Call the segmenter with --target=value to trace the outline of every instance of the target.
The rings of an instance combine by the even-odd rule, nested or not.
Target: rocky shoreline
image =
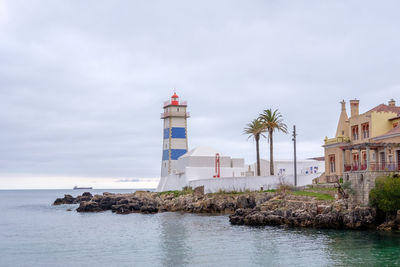
[[[344,200],[335,201],[317,200],[312,197],[270,192],[257,192],[234,194],[226,193],[204,194],[204,190],[200,187],[187,194],[180,194],[175,192],[167,193],[161,193],[142,191],[137,191],[133,193],[121,194],[104,193],[100,195],[92,195],[87,192],[75,198],[69,194],[55,200],[54,205],[69,204],[79,204],[76,212],[98,212],[110,210],[118,214],[140,213],[177,212],[220,214],[230,214],[229,219],[232,225],[243,225],[260,226],[269,225],[293,227],[302,227],[336,229],[349,229],[400,230],[400,213],[383,221],[378,218],[375,209],[367,207],[352,207]]]

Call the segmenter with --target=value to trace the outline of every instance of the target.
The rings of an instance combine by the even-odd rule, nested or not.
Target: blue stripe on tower
[[[172,127],[171,136],[171,138],[182,138],[182,139],[186,138],[186,131],[184,127]],[[164,131],[164,139],[168,139],[169,137],[169,128],[165,128]]]
[[[176,160],[187,152],[187,150],[185,149],[171,149],[171,160]],[[163,150],[163,160],[168,160],[169,158],[169,150]]]
[[[168,150],[163,150],[163,155],[162,160],[168,160],[169,158],[169,154]]]

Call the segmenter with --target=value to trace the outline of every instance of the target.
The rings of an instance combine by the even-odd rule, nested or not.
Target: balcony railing
[[[167,112],[161,113],[160,118],[163,119],[171,116],[176,117],[184,117],[189,118],[190,116],[190,112],[178,112],[174,111],[176,112]]]
[[[387,172],[400,171],[400,165],[396,163],[384,163],[386,162],[380,163],[370,163],[369,168],[365,162],[363,163],[355,162],[351,164],[345,164],[344,167],[344,172],[368,171],[380,171]]]
[[[329,138],[329,139],[327,138],[323,141],[325,141],[325,145],[327,145],[339,143],[345,143],[350,142],[350,139],[347,137],[343,136],[339,136],[334,138]]]
[[[164,107],[167,106],[172,105],[172,101],[170,100],[164,102]],[[180,106],[187,106],[187,101],[180,101],[178,102]]]

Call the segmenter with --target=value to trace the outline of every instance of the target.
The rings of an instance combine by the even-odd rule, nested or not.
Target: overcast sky
[[[255,144],[242,134],[244,125],[266,108],[279,109],[289,127],[296,123],[298,130],[298,158],[305,158],[323,155],[322,143],[325,136],[331,137],[335,134],[341,99],[360,98],[360,112],[365,111],[392,98],[400,102],[400,33],[399,1],[154,1],[145,0],[141,1],[35,1],[0,1],[0,187],[17,176],[34,179],[38,177],[65,177],[151,178],[159,177],[162,145],[162,122],[159,118],[163,102],[171,97],[174,87],[181,98],[188,101],[188,109],[192,115],[188,123],[189,149],[205,144],[226,155],[245,158],[248,164],[255,160]],[[277,133],[275,140],[275,158],[280,159],[292,159],[291,136]],[[262,157],[267,157],[267,142],[262,140]]]

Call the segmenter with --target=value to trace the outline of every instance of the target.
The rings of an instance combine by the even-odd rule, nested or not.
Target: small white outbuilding
[[[228,156],[221,155],[211,148],[204,146],[200,146],[190,151],[179,158],[177,166],[178,168],[177,173],[185,173],[187,181],[195,180],[212,178],[214,176],[218,175],[218,170],[216,170],[216,161],[219,154],[219,161],[220,177],[231,177],[244,176],[245,166],[244,159],[236,158],[232,158]]]
[[[293,162],[287,161],[276,161],[277,170],[283,169],[287,170],[285,174],[281,171],[275,173],[275,177],[267,174],[267,162],[262,161],[261,167],[266,170],[262,171],[262,176],[254,176],[254,166],[245,165],[244,159],[240,158],[232,158],[226,155],[222,155],[210,147],[204,146],[200,146],[186,153],[177,159],[175,166],[176,168],[172,170],[170,174],[161,178],[156,191],[180,190],[184,187],[188,186],[194,188],[198,186],[205,186],[205,192],[216,192],[220,190],[230,191],[251,190],[255,190],[275,188],[282,182],[289,183],[293,183],[293,172],[290,168]],[[298,186],[311,184],[312,180],[320,175],[322,170],[314,167],[319,165],[317,161],[305,161],[299,163],[298,176]],[[310,172],[303,172],[301,168],[310,169]]]
[[[161,178],[157,190],[158,191],[176,190],[189,185],[191,181],[205,180],[214,178],[231,177],[237,177],[246,176],[244,159],[238,158],[232,158],[228,156],[221,155],[212,148],[205,146],[201,146],[193,149],[183,155],[177,160],[176,169],[173,169],[171,174]]]

